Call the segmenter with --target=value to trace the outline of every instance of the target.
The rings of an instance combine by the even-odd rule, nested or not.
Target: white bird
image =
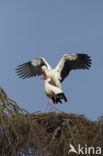
[[[34,59],[30,61],[20,65],[17,67],[16,71],[19,77],[24,79],[39,75],[43,75],[51,78],[51,80],[52,84],[60,88],[62,88],[61,83],[67,77],[71,70],[82,69],[89,69],[91,65],[91,60],[90,56],[87,55],[89,54],[65,54],[61,59],[59,63],[58,64],[55,69],[52,69],[50,65],[48,63],[43,57],[37,58]]]
[[[67,102],[67,99],[62,89],[52,85],[51,82],[51,78],[43,77],[45,78],[41,78],[45,80],[44,86],[45,88],[45,92],[49,99],[48,98],[48,102],[45,112],[47,112],[47,109],[50,103],[49,100],[52,99],[52,100],[55,105],[55,112],[56,110],[56,105],[58,102],[62,103],[61,99],[64,99],[65,102]]]

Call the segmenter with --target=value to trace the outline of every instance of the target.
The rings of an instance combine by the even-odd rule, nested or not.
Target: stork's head
[[[46,66],[42,66],[42,72],[43,76],[46,76],[46,72],[47,68]]]

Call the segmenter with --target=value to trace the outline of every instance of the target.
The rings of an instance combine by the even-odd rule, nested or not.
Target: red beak
[[[39,78],[42,80],[47,80],[47,77],[41,77],[43,78]]]

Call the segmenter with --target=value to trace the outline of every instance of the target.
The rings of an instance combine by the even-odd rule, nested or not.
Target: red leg
[[[49,100],[48,98],[48,101],[45,111],[46,113],[49,105],[50,105]]]
[[[55,101],[55,113],[56,111],[56,99]]]

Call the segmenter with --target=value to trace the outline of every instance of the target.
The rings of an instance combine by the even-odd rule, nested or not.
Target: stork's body
[[[62,89],[55,86],[51,84],[51,79],[49,78],[47,78],[47,81],[46,79],[44,83],[46,95],[51,99],[53,98],[55,101],[57,97],[59,99],[64,99],[66,103],[67,100]],[[58,102],[59,102],[59,101],[58,100]],[[60,101],[60,103],[61,103],[61,102]]]
[[[46,76],[50,78],[51,79],[51,83],[59,88],[61,88],[62,90],[62,87],[60,81],[60,76],[58,75],[60,75],[58,71],[56,69],[52,69],[48,70],[47,67],[44,72],[45,73],[44,76]]]
[[[47,78],[44,83],[45,91],[46,95],[50,98],[48,99],[52,99],[53,103],[55,104],[55,108],[56,108],[56,104],[59,102],[62,103],[61,99],[62,100],[63,98],[66,103],[67,99],[65,95],[64,94],[63,90],[62,89],[55,86],[51,84],[51,78]],[[47,108],[48,108],[49,102],[48,100]]]

